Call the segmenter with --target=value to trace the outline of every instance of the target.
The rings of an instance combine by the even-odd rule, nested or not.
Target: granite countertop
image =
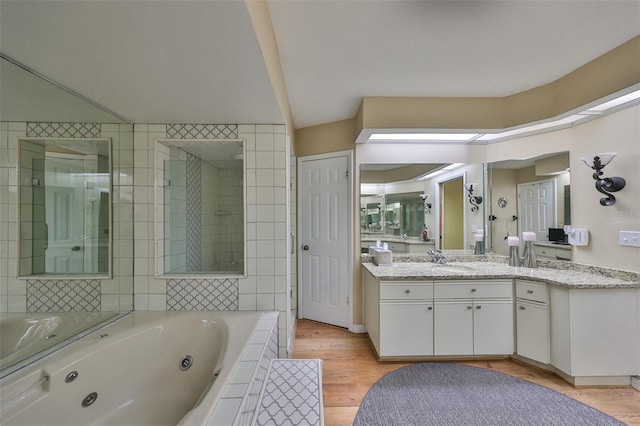
[[[434,279],[441,280],[466,279],[519,278],[551,284],[574,289],[627,288],[640,288],[639,274],[633,272],[609,270],[602,274],[602,268],[592,267],[582,265],[582,270],[578,267],[565,261],[563,269],[543,267],[534,268],[512,267],[505,262],[470,261],[472,262],[450,262],[442,265],[429,262],[398,262],[390,266],[377,266],[372,263],[363,262],[362,265],[376,278],[382,280],[415,280]]]

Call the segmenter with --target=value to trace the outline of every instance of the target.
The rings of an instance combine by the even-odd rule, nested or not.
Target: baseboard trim
[[[353,333],[357,333],[360,334],[365,333],[367,332],[366,328],[364,324],[351,324],[348,330]]]
[[[639,391],[640,391],[640,376],[634,376],[632,377],[631,378],[631,386],[635,389]]]

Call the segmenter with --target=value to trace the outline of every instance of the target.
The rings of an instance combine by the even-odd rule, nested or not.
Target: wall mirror
[[[559,152],[522,160],[508,160],[490,163],[488,167],[488,177],[491,187],[487,204],[488,226],[489,231],[487,249],[497,254],[508,254],[505,238],[510,235],[520,235],[524,231],[534,231],[537,235],[537,244],[549,246],[556,249],[549,252],[551,258],[570,259],[572,249],[564,243],[560,229],[571,224],[569,152]],[[555,230],[561,235],[557,237]],[[552,234],[548,235],[551,228]]]
[[[211,275],[220,276],[245,276],[245,215],[244,140],[226,139],[222,140],[156,140],[156,203],[157,275],[174,277]]]
[[[370,245],[378,240],[394,242],[394,252],[425,253],[431,248],[443,250],[457,250],[470,251],[474,242],[473,232],[484,229],[484,208],[473,213],[465,195],[464,183],[474,181],[481,185],[477,193],[482,195],[485,188],[484,164],[450,164],[435,163],[431,164],[360,164],[360,224],[361,250],[366,253]]]
[[[132,262],[133,238],[118,240],[117,245],[109,244],[119,225],[132,216],[133,201],[125,197],[118,198],[118,188],[132,186],[134,165],[129,161],[125,167],[121,159],[133,159],[133,127],[126,119],[73,92],[0,53],[0,120],[5,131],[0,148],[0,162],[6,173],[0,176],[0,192],[4,209],[0,215],[0,225],[6,232],[0,232],[0,252],[6,253],[4,267],[0,269],[0,281],[11,283],[0,298],[2,309],[0,324],[3,341],[14,331],[20,331],[13,345],[3,343],[0,377],[35,358],[42,356],[86,330],[120,312],[131,310],[133,306],[133,276],[127,273],[133,267],[123,267]],[[115,301],[100,306],[101,312],[72,312],[73,322],[65,321],[65,328],[57,328],[57,337],[50,339],[25,339],[29,336],[51,336],[51,330],[66,313],[54,313],[28,309],[27,294],[32,284],[42,282],[41,276],[62,285],[86,285],[87,281],[98,282],[100,286],[119,283],[115,291],[99,296],[102,301]],[[68,256],[82,256],[82,261],[63,260],[64,256],[58,257],[53,266],[74,265],[68,270],[83,268],[83,273],[49,272],[44,256],[36,260],[37,273],[33,271],[34,250],[43,252],[45,222],[49,228],[49,249],[54,250],[52,232],[65,233],[80,223],[84,229],[98,234],[89,238],[89,233],[80,233],[80,242],[70,245]],[[63,221],[60,228],[53,227],[45,215],[52,213],[45,191],[55,182],[46,176],[37,182],[33,181],[36,177],[21,176],[24,164],[33,168],[35,159],[35,168],[51,174],[64,167],[70,168],[68,177],[57,176],[59,190],[53,198],[57,198],[61,209],[72,206],[83,210],[82,221]],[[92,136],[81,136],[84,140],[74,140],[77,136],[59,140],[65,136],[41,135],[37,123],[75,125],[94,124],[99,133]],[[33,204],[33,194],[39,191],[43,194],[42,204]],[[23,155],[28,143],[39,154],[31,156]],[[70,182],[81,179],[90,183],[76,189]],[[61,303],[68,302],[74,295],[66,294],[59,299]],[[25,327],[5,329],[4,325],[17,323]],[[77,173],[80,161],[86,172]],[[81,193],[82,197],[76,198],[77,206],[70,199]],[[27,131],[29,123],[35,125],[36,130]],[[79,245],[81,250],[70,250]],[[116,257],[118,266],[111,259]]]
[[[110,141],[106,139],[54,139],[20,138],[18,155],[19,169],[19,223],[20,235],[18,251],[19,276],[74,276],[109,277],[111,260],[111,156]]]

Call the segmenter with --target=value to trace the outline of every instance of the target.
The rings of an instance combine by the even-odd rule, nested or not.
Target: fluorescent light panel
[[[476,133],[372,133],[368,140],[402,141],[455,141],[468,142],[479,135]]]

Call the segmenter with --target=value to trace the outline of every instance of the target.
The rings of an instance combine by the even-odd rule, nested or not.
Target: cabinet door
[[[521,300],[518,300],[516,305],[517,333],[517,354],[545,364],[549,363],[549,345],[547,305],[539,303],[533,303]]]
[[[496,355],[513,354],[513,343],[514,339],[513,326],[513,304],[511,300],[505,301],[475,301],[473,306],[474,316],[474,327],[473,340],[474,354],[479,355]]]
[[[380,356],[422,356],[433,355],[433,302],[406,302],[380,302]]]
[[[434,302],[434,351],[435,355],[473,355],[473,306],[472,301],[443,302]]]

